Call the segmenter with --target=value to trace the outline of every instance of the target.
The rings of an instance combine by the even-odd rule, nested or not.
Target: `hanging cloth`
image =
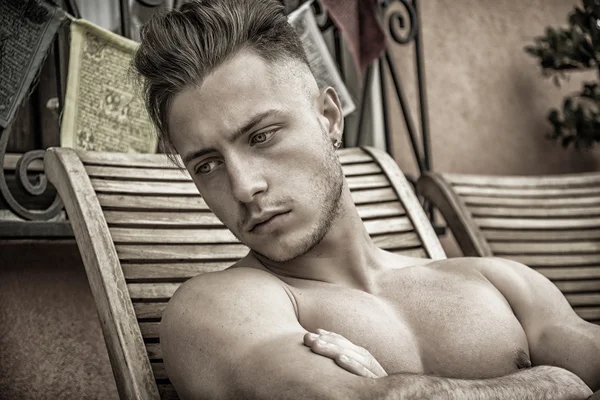
[[[0,5],[0,127],[5,128],[10,125],[20,105],[31,91],[31,87],[49,51],[50,46],[59,27],[66,17],[65,13],[55,5],[39,0],[1,0]]]
[[[385,34],[377,16],[377,0],[320,0],[327,10],[331,18],[342,33],[347,42],[349,50],[357,67],[363,72],[369,64],[380,56],[385,48]]]

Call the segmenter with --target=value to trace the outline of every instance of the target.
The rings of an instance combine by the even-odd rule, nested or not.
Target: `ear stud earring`
[[[341,145],[342,144],[340,140],[336,140],[333,145],[335,149],[338,149]]]

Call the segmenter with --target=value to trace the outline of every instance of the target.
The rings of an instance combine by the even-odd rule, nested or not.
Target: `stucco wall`
[[[94,302],[76,244],[72,242],[60,242],[32,243],[0,242],[0,400],[79,399],[118,399],[116,387]]]
[[[550,79],[541,76],[541,71],[534,58],[526,54],[523,49],[535,36],[543,34],[546,26],[564,26],[569,12],[580,0],[420,0],[430,122],[433,169],[445,172],[496,174],[534,174],[574,172],[596,170],[600,165],[600,148],[582,153],[564,149],[556,142],[547,140],[544,136],[551,128],[546,119],[549,108],[561,106],[563,96],[581,87],[580,82],[585,79],[594,79],[594,73],[579,73],[559,90]],[[416,169],[399,109],[392,98],[393,152],[403,171],[414,173]],[[392,44],[392,53],[400,71],[416,118],[416,91],[414,76],[412,47]]]

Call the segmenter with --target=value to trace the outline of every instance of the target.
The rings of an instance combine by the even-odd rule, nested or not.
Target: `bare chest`
[[[450,273],[432,274],[422,274],[416,271],[400,271],[383,277],[376,295],[357,290],[317,284],[313,287],[291,288],[298,306],[300,324],[310,332],[320,328],[342,334],[354,343],[369,350],[389,374],[402,372],[423,373],[462,378],[484,378],[505,375],[527,365],[529,359],[527,339],[519,323],[504,299],[489,282],[482,278],[466,279],[462,276],[454,276]]]

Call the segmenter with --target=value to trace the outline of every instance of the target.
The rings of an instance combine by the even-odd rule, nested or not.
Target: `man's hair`
[[[307,58],[301,43],[293,28],[288,24],[284,7],[279,0],[195,0],[182,5],[181,9],[155,15],[141,30],[141,44],[134,57],[133,66],[142,84],[145,103],[150,116],[157,130],[161,147],[172,159],[175,152],[168,128],[167,113],[172,99],[186,87],[200,85],[207,76],[223,63],[244,49],[253,50],[270,63],[295,59],[309,66]]]

